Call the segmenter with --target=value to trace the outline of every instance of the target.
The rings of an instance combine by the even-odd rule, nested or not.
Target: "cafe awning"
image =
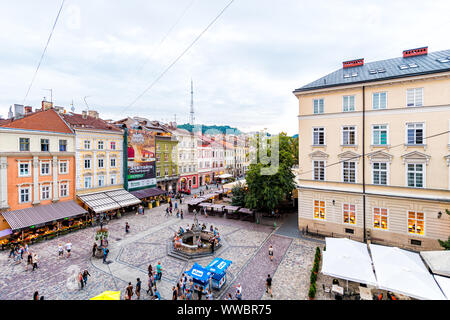
[[[239,210],[241,208],[237,206],[225,206],[224,209],[228,211],[234,212]]]
[[[231,174],[224,174],[216,176],[216,178],[224,179],[229,178],[233,177],[232,176]]]
[[[107,191],[84,195],[79,195],[78,198],[84,203],[92,210],[96,213],[101,213],[107,211],[115,210],[124,207],[137,204],[141,202],[140,200],[130,193],[123,189],[119,189],[117,190]]]
[[[241,208],[238,210],[240,213],[249,214],[253,214],[253,211],[249,209],[245,208]]]
[[[167,193],[166,191],[158,188],[147,188],[145,189],[138,190],[134,191],[131,191],[130,193],[139,199],[143,199],[144,198],[157,196],[162,195]]]
[[[44,225],[53,221],[63,220],[64,219],[79,216],[87,213],[87,211],[72,200],[68,201],[63,201],[47,205],[37,205],[39,206],[19,210],[4,212],[2,214],[4,218],[14,232],[33,226],[39,226]]]
[[[376,279],[372,267],[371,259],[368,252],[367,245],[362,243],[344,238],[326,238],[326,251],[323,251],[323,260],[321,273],[330,276],[355,282],[364,283],[369,285],[376,286]]]
[[[427,300],[445,300],[445,297],[434,279],[422,261],[418,253],[408,251],[395,247],[390,247],[371,244],[370,249],[379,288],[385,290],[409,296],[416,299]]]
[[[221,210],[226,206],[224,205],[218,204],[215,204],[211,205],[211,208],[219,210]]]

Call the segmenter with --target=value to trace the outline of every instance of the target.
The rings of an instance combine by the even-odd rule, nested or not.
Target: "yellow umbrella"
[[[90,299],[91,300],[120,300],[120,291],[104,291],[104,292]]]

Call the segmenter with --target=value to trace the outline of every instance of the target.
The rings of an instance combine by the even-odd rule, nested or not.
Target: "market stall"
[[[167,191],[157,188],[145,188],[147,189],[143,189],[129,192],[137,198],[141,200],[145,207],[151,208],[159,206],[164,201],[166,201],[167,197]]]
[[[223,215],[224,213],[223,208],[226,206],[222,204],[214,204],[212,205],[211,206],[211,211],[220,215]]]
[[[199,291],[200,288],[202,288],[203,292],[206,292],[206,289],[210,290],[210,279],[212,274],[206,269],[197,263],[195,263],[190,270],[186,271],[185,274],[192,278],[194,286],[194,290]]]
[[[220,290],[224,284],[225,284],[227,279],[226,274],[227,269],[231,265],[232,261],[223,259],[218,257],[216,257],[211,263],[207,265],[205,269],[212,273],[212,277],[211,275],[212,281],[212,287],[215,289]]]
[[[226,206],[223,208],[225,212],[226,218],[239,219],[239,214],[238,210],[241,208],[237,206]]]
[[[254,211],[246,208],[241,208],[237,211],[241,214],[242,220],[256,221],[255,220],[255,216]]]

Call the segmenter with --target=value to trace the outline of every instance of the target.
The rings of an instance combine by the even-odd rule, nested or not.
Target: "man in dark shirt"
[[[127,300],[131,300],[131,298],[133,294],[133,287],[130,281],[129,284],[127,288],[126,289],[126,298]]]
[[[137,299],[140,299],[141,282],[140,278],[137,278],[137,281],[135,290],[137,297]]]
[[[266,293],[269,293],[270,292],[271,297],[273,297],[271,285],[272,285],[272,279],[269,273],[268,276],[266,280]]]

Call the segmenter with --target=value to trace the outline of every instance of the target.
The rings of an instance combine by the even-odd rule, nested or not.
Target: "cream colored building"
[[[450,216],[445,213],[450,208],[450,50],[428,53],[427,47],[404,51],[403,57],[364,64],[364,59],[344,62],[343,68],[294,91],[299,101],[299,173],[297,182],[299,186],[299,229],[322,234],[403,247],[415,250],[440,249],[437,239],[446,240],[450,234]]]

